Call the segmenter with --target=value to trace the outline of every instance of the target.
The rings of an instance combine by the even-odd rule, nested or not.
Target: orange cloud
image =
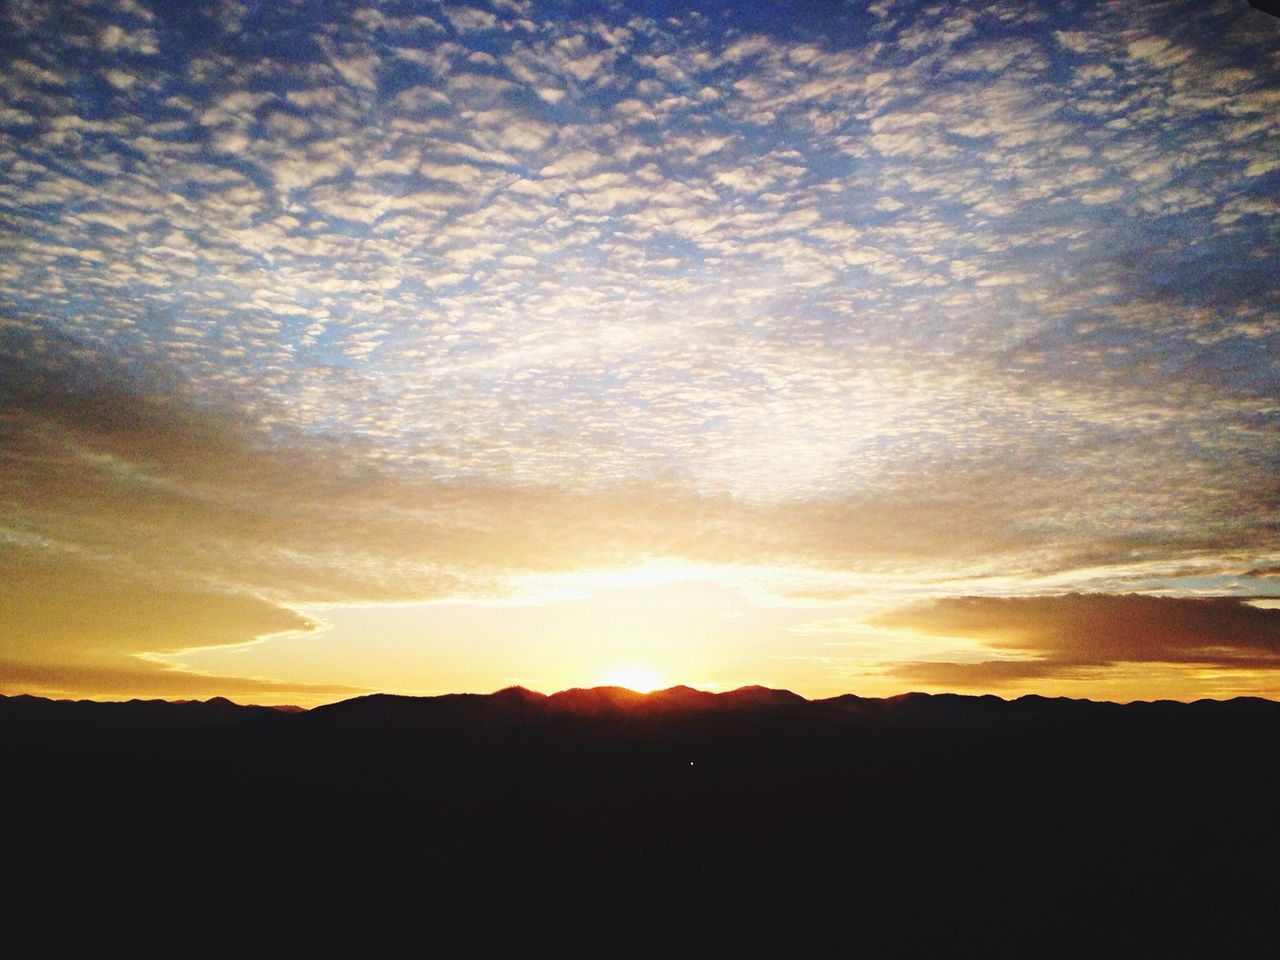
[[[871,621],[878,626],[977,641],[983,648],[1009,656],[980,662],[914,662],[892,665],[889,674],[918,682],[939,685],[992,686],[1033,679],[1091,679],[1106,675],[1107,668],[1123,663],[1164,664],[1247,672],[1280,670],[1280,610],[1258,608],[1232,597],[1182,598],[1137,595],[1071,594],[1055,596],[947,598],[882,614]]]

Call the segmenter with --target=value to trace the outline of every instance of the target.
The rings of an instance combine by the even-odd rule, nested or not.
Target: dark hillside
[[[364,697],[301,713],[208,703],[58,703],[25,697],[0,699],[0,742],[6,774],[6,899],[19,928],[60,950],[151,944],[185,955],[285,949],[355,952],[438,948],[469,953],[534,942],[576,954],[678,943],[680,952],[743,945],[793,949],[835,936],[851,951],[1038,954],[1060,946],[1148,953],[1160,947],[1229,950],[1272,926],[1279,847],[1274,788],[1280,751],[1280,704],[1258,700],[1124,705],[1049,699],[909,695],[881,701],[847,696],[818,702],[759,687],[717,695],[681,688],[643,696],[616,688],[565,691],[549,697],[516,688],[488,696]]]

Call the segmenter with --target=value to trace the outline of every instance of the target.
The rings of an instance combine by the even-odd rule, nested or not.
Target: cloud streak
[[[1154,664],[1251,671],[1280,669],[1280,610],[1255,607],[1235,597],[1188,598],[1133,595],[1070,594],[1044,597],[974,597],[946,598],[881,614],[870,622],[878,626],[975,641],[984,652],[1002,654],[1003,658],[974,662],[913,662],[892,667],[894,675],[926,683],[988,686],[1048,677],[1089,677],[1118,664]]]

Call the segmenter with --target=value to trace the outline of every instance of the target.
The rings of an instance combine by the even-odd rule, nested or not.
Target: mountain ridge
[[[953,737],[964,731],[1010,738],[1028,735],[1018,727],[1053,725],[1067,730],[1146,725],[1191,730],[1250,719],[1280,721],[1280,702],[1254,697],[1185,702],[1164,700],[1121,703],[1030,694],[1007,700],[994,695],[930,694],[917,692],[882,698],[846,694],[810,700],[790,691],[754,685],[716,693],[679,685],[645,694],[617,686],[574,688],[545,694],[514,685],[488,694],[459,693],[430,696],[372,693],[306,709],[237,704],[221,696],[204,700],[57,700],[26,694],[0,697],[0,741],[33,743],[43,739],[76,738],[104,742],[118,736],[173,735],[236,729],[316,735],[346,731],[393,736],[398,732],[437,733],[436,739],[465,739],[467,731],[574,726],[622,730],[654,726],[717,729],[720,740],[733,741],[727,723],[796,736],[801,728],[828,736],[875,731],[909,731],[914,736]]]
[[[795,935],[823,916],[880,955],[951,955],[959,939],[983,945],[982,955],[1040,955],[1047,931],[1109,929],[1144,947],[1169,916],[1206,917],[1198,952],[1213,956],[1225,930],[1271,930],[1280,839],[1273,806],[1280,779],[1280,703],[1257,698],[1120,704],[1067,698],[911,695],[879,699],[849,695],[813,700],[763,687],[713,693],[680,686],[644,695],[618,688],[580,688],[547,695],[515,687],[491,693],[421,697],[373,693],[297,714],[217,702],[61,702],[27,696],[0,697],[0,750],[11,829],[5,858],[12,915],[55,914],[42,930],[96,933],[112,918],[138,917],[173,944],[194,944],[189,905],[214,902],[242,945],[259,935],[259,915],[290,938],[313,931],[316,953],[326,947],[326,923],[355,909],[372,919],[360,934],[389,930],[388,954],[457,926],[463,955],[475,954],[477,932],[502,929],[570,945],[572,935],[615,937],[642,924],[662,950],[693,920],[711,932],[706,949],[722,946],[727,930],[756,945],[761,924],[772,925],[792,953]],[[238,926],[224,904],[255,905],[260,913]],[[381,924],[389,904],[412,914],[401,926]],[[1182,955],[1189,937],[1181,921],[1169,929]]]
[[[379,690],[311,707],[288,704],[241,703],[221,695],[203,699],[132,698],[119,700],[48,697],[31,693],[0,694],[0,702],[34,702],[75,705],[118,706],[164,705],[247,710],[269,710],[288,714],[311,713],[353,703],[381,699],[407,703],[499,700],[543,703],[556,700],[587,699],[616,704],[630,703],[640,707],[661,703],[681,706],[699,703],[764,702],[804,704],[933,702],[937,701],[1014,704],[1027,703],[1086,704],[1099,706],[1134,707],[1170,705],[1176,708],[1205,705],[1252,704],[1280,707],[1280,701],[1249,694],[1223,698],[1202,697],[1194,700],[1161,699],[1121,701],[1027,693],[1008,698],[991,693],[967,694],[950,691],[936,692],[913,691],[881,697],[871,697],[849,692],[823,697],[809,698],[789,690],[754,684],[715,692],[680,684],[643,693],[615,685],[567,688],[548,694],[518,685],[501,688],[490,693],[462,692],[439,694],[403,694]]]

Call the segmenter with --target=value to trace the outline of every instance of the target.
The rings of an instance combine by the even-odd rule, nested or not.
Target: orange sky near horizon
[[[689,571],[656,575],[652,566],[581,578],[570,575],[541,581],[521,594],[501,600],[391,604],[307,605],[296,609],[312,626],[241,643],[137,654],[142,662],[162,669],[152,681],[129,675],[117,682],[107,670],[80,688],[30,677],[15,685],[0,683],[0,692],[109,700],[153,696],[187,700],[226,695],[241,702],[313,706],[375,691],[427,696],[456,692],[488,692],[514,685],[549,693],[574,687],[617,684],[645,691],[680,684],[717,692],[757,684],[789,689],[813,700],[853,691],[864,696],[890,696],[907,692],[992,692],[1009,699],[1026,693],[1108,700],[1227,698],[1244,694],[1280,698],[1280,685],[1270,673],[1248,668],[1167,662],[1057,665],[1050,676],[1002,677],[998,666],[1037,661],[1032,650],[1002,652],[993,670],[990,647],[981,639],[927,626],[878,625],[874,606],[770,600]],[[970,680],[934,679],[926,673],[901,675],[902,662],[973,665],[978,674]],[[1263,599],[1258,609],[1280,605]]]

